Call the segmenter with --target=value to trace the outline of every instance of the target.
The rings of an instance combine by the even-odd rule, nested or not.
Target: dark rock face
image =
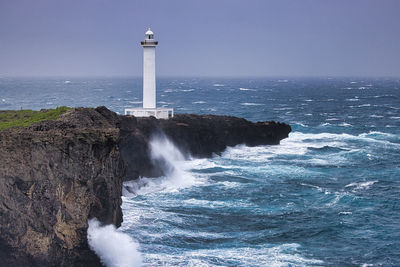
[[[252,146],[266,144],[278,144],[291,130],[289,125],[273,122],[252,123],[235,117],[204,115],[179,115],[169,120],[157,120],[153,118],[140,118],[120,116],[103,107],[93,109],[75,109],[65,114],[59,120],[38,123],[28,128],[0,130],[0,263],[12,266],[101,266],[98,257],[88,248],[87,237],[88,218],[97,217],[102,223],[120,225],[122,221],[121,202],[122,182],[144,176],[162,176],[162,171],[150,161],[148,143],[154,134],[164,133],[185,153],[198,157],[208,157],[215,153],[222,152],[226,147],[241,144]]]
[[[97,256],[88,247],[86,236],[88,218],[95,217],[105,223],[112,223],[118,226],[122,222],[121,197],[122,178],[124,173],[123,164],[117,144],[119,135],[118,129],[105,126],[101,128],[84,121],[90,128],[74,123],[74,117],[81,118],[79,111],[57,122],[40,123],[28,129],[12,129],[0,132],[0,249],[4,255],[0,254],[0,261],[10,266],[100,266]],[[97,115],[95,110],[89,110]]]

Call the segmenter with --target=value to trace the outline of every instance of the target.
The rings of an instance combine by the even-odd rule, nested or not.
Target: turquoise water
[[[395,79],[288,79],[199,79],[170,78],[158,80],[157,104],[173,107],[177,113],[225,114],[243,117],[253,121],[276,120],[289,123],[294,131],[278,146],[264,146],[254,147],[236,146],[210,159],[183,159],[168,140],[156,140],[152,142],[154,157],[166,157],[175,169],[165,177],[129,182],[124,185],[134,193],[125,192],[123,199],[124,222],[120,230],[138,242],[140,255],[145,266],[377,266],[400,266],[400,105],[400,81]],[[77,106],[93,106],[104,105],[122,114],[124,107],[141,105],[141,79],[70,78],[24,79],[0,78],[0,109],[48,108],[60,105]]]

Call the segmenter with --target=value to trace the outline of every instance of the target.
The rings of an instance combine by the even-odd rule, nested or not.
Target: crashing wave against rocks
[[[95,218],[103,225],[112,224],[119,228],[122,221],[121,198],[123,181],[133,180],[143,176],[155,177],[164,175],[163,162],[152,162],[149,141],[155,134],[165,134],[186,156],[205,157],[224,151],[227,147],[242,144],[249,146],[279,144],[280,140],[287,137],[291,129],[289,125],[272,121],[253,123],[241,118],[225,116],[182,114],[168,120],[158,120],[154,118],[140,118],[120,116],[104,107],[92,108],[77,108],[64,113],[58,120],[40,122],[25,128],[11,128],[0,131],[0,261],[11,266],[101,266],[100,260],[89,247],[87,239],[88,220]]]

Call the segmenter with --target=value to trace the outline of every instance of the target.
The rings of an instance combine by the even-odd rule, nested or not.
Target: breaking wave
[[[140,253],[138,250],[139,245],[127,234],[120,231],[113,225],[104,225],[103,227],[95,217],[88,222],[89,226],[87,233],[88,242],[90,247],[99,257],[102,263],[109,267],[125,267],[142,266],[142,258]]]
[[[197,179],[187,170],[191,168],[191,162],[185,159],[185,158],[181,151],[164,135],[162,134],[153,136],[149,143],[151,156],[151,160],[162,168],[164,176],[156,178],[140,177],[139,179],[132,181],[124,182],[123,191],[124,196],[140,195],[145,194],[163,191],[164,192],[172,192],[198,184],[202,183],[202,179]]]

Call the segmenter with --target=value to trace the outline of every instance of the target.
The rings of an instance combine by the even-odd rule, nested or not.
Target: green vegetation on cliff
[[[55,120],[62,114],[71,109],[71,108],[64,106],[51,109],[38,111],[30,110],[10,110],[0,111],[0,131],[4,129],[13,127],[17,126],[21,127],[25,127],[29,126],[34,123],[42,121],[51,120]]]

